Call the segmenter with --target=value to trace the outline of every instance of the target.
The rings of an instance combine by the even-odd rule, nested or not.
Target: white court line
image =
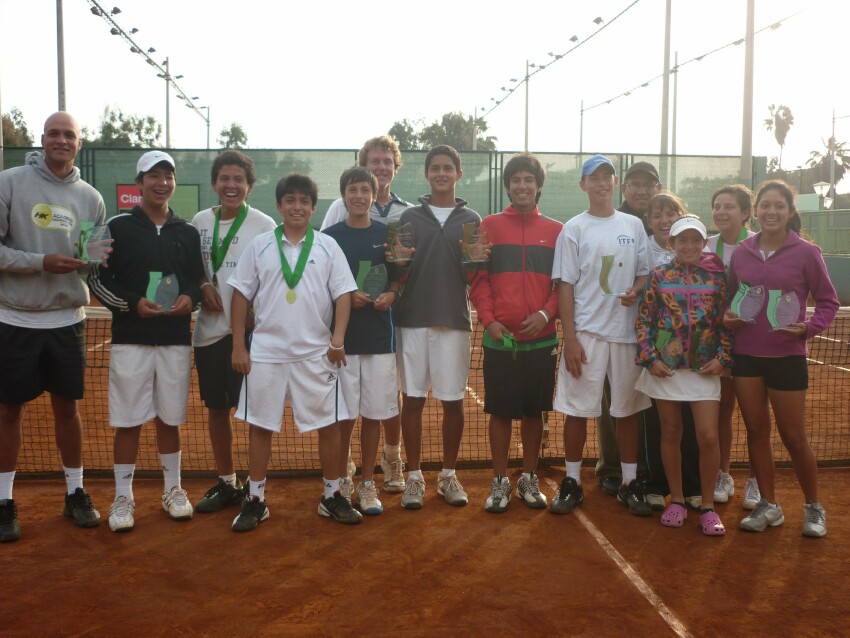
[[[111,343],[111,339],[102,342],[98,345],[87,349],[88,352],[94,352],[98,350]]]
[[[829,364],[825,364],[824,362],[813,359],[807,357],[806,360],[811,363],[820,365],[824,365],[828,367],[831,367],[838,370],[846,372],[850,372],[850,369],[840,366]]]
[[[815,339],[819,339],[836,343],[842,343],[843,345],[844,341],[843,340],[826,337],[820,335],[816,335]]]
[[[483,407],[484,403],[480,398],[476,391],[468,385],[466,387],[466,391],[470,394],[477,404]]]
[[[573,509],[573,514],[600,545],[606,553],[617,565],[628,579],[657,611],[675,634],[681,638],[690,638],[690,634],[684,625],[651,588],[590,520],[585,514],[577,509]],[[556,493],[559,486],[553,481],[547,478],[546,482]]]

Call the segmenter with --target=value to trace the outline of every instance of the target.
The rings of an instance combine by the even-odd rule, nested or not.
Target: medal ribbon
[[[308,226],[301,252],[296,262],[294,272],[290,267],[283,251],[282,240],[284,226],[281,224],[274,231],[278,246],[282,273],[284,279],[291,290],[295,288],[302,277],[304,269],[310,254],[314,238],[314,232],[312,226]]]
[[[223,263],[225,257],[231,243],[247,216],[248,208],[247,202],[243,202],[241,209],[234,220],[220,247],[219,244],[219,226],[221,211],[221,205],[215,215],[215,220],[213,238],[213,242],[210,249],[212,270],[215,275]]]

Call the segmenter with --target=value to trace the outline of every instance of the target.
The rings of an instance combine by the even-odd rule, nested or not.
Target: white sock
[[[66,482],[67,494],[73,494],[78,487],[83,488],[83,467],[75,468],[63,467]]]
[[[249,496],[252,498],[257,497],[259,501],[264,501],[264,492],[266,484],[266,478],[264,477],[261,481],[257,481],[249,480]]]
[[[575,480],[577,484],[581,485],[581,478],[580,474],[582,462],[581,460],[572,462],[568,461],[565,461],[566,471],[567,476],[571,477]]]
[[[400,460],[400,445],[392,445],[384,444],[383,449],[383,457],[389,461],[393,461]]]
[[[4,472],[0,473],[0,500],[13,499],[13,484],[16,472],[12,471],[10,472]]]
[[[415,479],[424,480],[424,478],[421,470],[410,470],[408,473],[408,479],[411,480]]]
[[[531,477],[531,473],[522,472],[522,478],[527,481],[530,481]]]
[[[450,468],[443,468],[440,473],[439,479],[440,478],[441,479],[450,477],[455,475],[455,473],[456,473],[454,468],[448,469]]]
[[[123,496],[132,501],[134,500],[133,487],[133,481],[135,464],[114,464],[114,472],[116,487],[116,498]]]
[[[181,488],[181,474],[180,470],[181,460],[181,451],[168,454],[160,454],[163,472],[164,484],[164,490],[167,494],[175,487]]]
[[[631,481],[636,479],[637,471],[637,463],[627,463],[621,462],[621,468],[623,485],[624,484],[628,485]]]
[[[335,479],[331,479],[323,478],[323,492],[324,498],[332,498],[335,492],[339,491],[339,486],[340,482],[339,478]]]
[[[235,488],[237,479],[236,473],[228,475],[220,475],[219,478],[229,485]]]

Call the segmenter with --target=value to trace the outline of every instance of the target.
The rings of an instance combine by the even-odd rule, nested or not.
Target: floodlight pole
[[[753,178],[752,138],[753,120],[753,79],[754,57],[754,26],[755,0],[747,0],[747,9],[745,47],[745,68],[742,132],[742,143],[740,167],[740,177],[747,183],[751,183]]]
[[[169,59],[167,56],[163,64],[165,72],[164,75],[166,94],[166,134],[165,145],[167,149],[171,149],[170,138],[170,87],[171,79],[169,67]]]
[[[64,39],[63,16],[62,0],[56,0],[57,45],[58,105],[58,111],[66,111],[65,71],[64,56]]]
[[[663,156],[668,154],[669,112],[669,92],[670,58],[671,20],[672,0],[666,0],[665,34],[663,72],[662,104],[661,119],[661,129],[660,154]]]
[[[526,87],[525,94],[525,120],[524,151],[528,153],[528,137],[529,115],[529,63],[527,59],[526,62],[525,87]]]

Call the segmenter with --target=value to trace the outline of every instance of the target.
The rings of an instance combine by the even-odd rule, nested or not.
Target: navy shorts
[[[46,391],[69,400],[81,400],[84,395],[85,349],[85,320],[73,325],[59,328],[41,329],[21,327],[0,323],[0,342],[2,349],[0,356],[0,403],[21,404],[31,401]]]
[[[484,412],[503,418],[519,419],[523,417],[541,418],[541,412],[553,410],[553,398],[557,360],[557,345],[529,350],[507,351],[484,347],[483,369],[485,392]]]
[[[231,362],[233,340],[232,335],[228,335],[215,343],[194,349],[195,366],[198,376],[200,395],[206,407],[212,409],[234,408],[238,405],[239,396],[243,379],[243,375],[233,370]]]
[[[808,389],[808,371],[806,357],[802,355],[797,355],[781,357],[763,357],[737,354],[733,355],[734,362],[732,373],[732,377],[763,377],[766,388],[782,391],[796,391]]]

